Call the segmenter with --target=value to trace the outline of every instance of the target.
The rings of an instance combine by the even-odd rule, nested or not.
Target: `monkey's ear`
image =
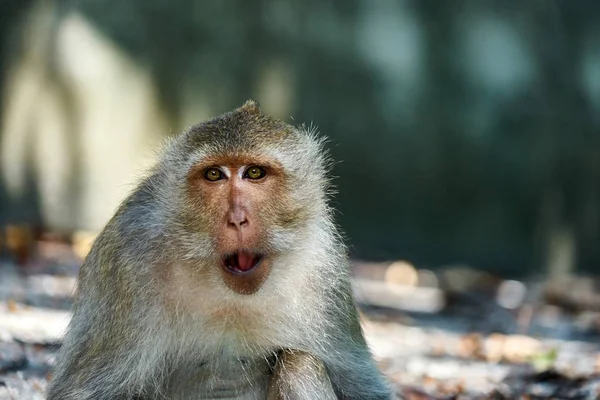
[[[240,110],[251,114],[259,114],[261,110],[259,104],[255,100],[249,99],[240,107]]]

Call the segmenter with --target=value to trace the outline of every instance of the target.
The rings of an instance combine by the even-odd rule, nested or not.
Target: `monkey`
[[[79,272],[72,316],[48,386],[48,400],[124,399],[184,399],[325,400],[334,399],[379,400],[392,398],[391,384],[377,366],[364,337],[351,285],[349,260],[343,237],[334,221],[334,209],[330,206],[332,157],[326,149],[326,139],[313,128],[295,127],[264,113],[256,101],[249,100],[240,107],[188,129],[166,142],[156,164],[122,203],[96,239]]]

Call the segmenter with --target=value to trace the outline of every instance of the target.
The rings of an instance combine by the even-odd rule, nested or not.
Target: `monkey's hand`
[[[278,357],[270,385],[267,400],[337,400],[337,399],[324,364],[317,358],[306,352],[294,350],[283,350]]]

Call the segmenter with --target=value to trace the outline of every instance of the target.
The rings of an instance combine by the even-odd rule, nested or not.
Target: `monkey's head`
[[[263,114],[255,101],[248,101],[240,108],[193,127],[176,140],[167,155],[165,165],[177,165],[174,171],[168,171],[179,184],[178,189],[171,193],[171,199],[178,202],[178,227],[184,234],[188,258],[201,260],[220,275],[228,287],[240,294],[252,294],[258,290],[269,276],[275,260],[288,253],[302,251],[308,241],[314,241],[315,227],[329,220],[329,210],[327,205],[328,171],[329,162],[322,148],[322,141],[309,130],[294,127]]]

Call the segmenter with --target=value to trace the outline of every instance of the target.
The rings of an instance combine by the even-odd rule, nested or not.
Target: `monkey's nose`
[[[244,211],[240,209],[229,212],[228,219],[228,225],[232,228],[236,228],[234,229],[241,230],[244,226],[248,225],[248,221],[246,217],[246,215]]]

